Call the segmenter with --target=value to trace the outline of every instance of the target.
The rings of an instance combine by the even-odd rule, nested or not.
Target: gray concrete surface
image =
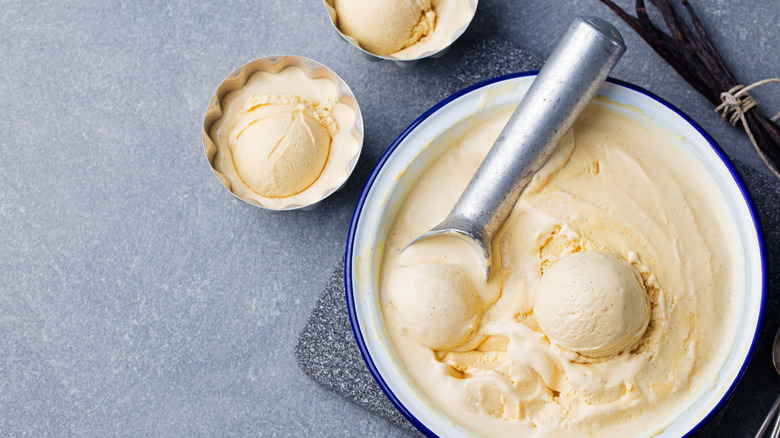
[[[52,2],[7,0],[0,3],[0,250],[0,436],[403,436],[407,433],[309,380],[295,365],[294,343],[330,274],[343,255],[349,221],[362,186],[382,153],[402,130],[437,99],[437,86],[453,67],[446,57],[404,68],[388,63],[369,63],[333,31],[320,0],[191,1],[149,2],[78,0]],[[247,61],[276,53],[306,56],[330,66],[352,87],[363,109],[366,138],[357,170],[343,190],[312,211],[269,213],[240,202],[228,194],[207,166],[201,141],[202,117],[214,89],[227,74]],[[544,58],[575,14],[596,14],[612,19],[625,36],[630,49],[612,76],[643,86],[680,107],[707,130],[733,158],[745,162],[744,172],[768,175],[743,134],[723,123],[711,107],[596,0],[481,0],[475,23],[457,44],[497,35]],[[780,74],[780,7],[776,1],[692,0],[722,53],[744,83]],[[764,317],[761,348],[730,404],[699,436],[751,436],[780,388],[769,362],[767,342],[780,320],[773,310]],[[776,86],[754,93],[768,113],[780,110],[780,90]]]

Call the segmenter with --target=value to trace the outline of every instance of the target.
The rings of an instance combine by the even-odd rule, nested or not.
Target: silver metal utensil
[[[779,394],[756,435],[755,438],[760,438],[768,431],[773,418],[775,419],[771,437],[776,438],[780,437],[780,415],[777,414],[780,409],[780,396]],[[776,370],[780,375],[780,328],[779,328],[774,338],[772,350],[772,360]]]
[[[489,279],[492,265],[491,248],[492,238],[508,216],[517,200],[534,175],[549,158],[625,51],[626,47],[620,34],[608,21],[594,17],[577,17],[551,54],[448,217],[437,226],[412,241],[410,245],[433,236],[445,234],[459,237],[476,245],[484,255],[486,274]]]

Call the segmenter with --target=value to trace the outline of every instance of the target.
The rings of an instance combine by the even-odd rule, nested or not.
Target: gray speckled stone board
[[[713,136],[731,158],[743,161],[745,174],[768,175],[742,132],[722,122],[709,104],[671,71],[644,43],[596,0],[481,0],[474,22],[446,56],[403,68],[389,62],[371,63],[334,32],[320,0],[295,0],[130,2],[119,0],[5,0],[0,7],[0,153],[0,404],[0,436],[405,436],[409,433],[308,378],[296,364],[295,345],[324,285],[344,254],[348,225],[359,193],[380,156],[404,128],[441,97],[442,85],[457,68],[458,51],[489,37],[509,41],[544,59],[575,14],[597,14],[614,21],[630,47],[612,76],[647,88],[682,109]],[[345,188],[313,210],[273,214],[232,198],[208,168],[201,139],[203,116],[214,89],[232,70],[253,59],[274,54],[294,54],[312,58],[334,69],[353,89],[363,111],[366,136],[360,162]],[[691,0],[725,58],[745,83],[780,74],[780,4],[770,1]],[[757,354],[723,415],[700,433],[704,436],[751,436],[780,388],[769,358],[769,344],[780,319],[776,292],[769,296]],[[754,94],[768,113],[780,107],[780,87],[765,87]],[[776,262],[776,244],[767,250]],[[766,241],[778,242],[776,231]]]

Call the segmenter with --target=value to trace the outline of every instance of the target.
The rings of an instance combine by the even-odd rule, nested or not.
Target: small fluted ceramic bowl
[[[203,138],[205,155],[214,173],[228,190],[242,201],[261,208],[278,211],[313,208],[321,201],[338,190],[344,185],[354,169],[361,153],[364,134],[362,116],[357,100],[345,82],[334,72],[318,62],[298,56],[286,55],[267,57],[251,61],[233,72],[218,86],[212,97],[204,117]],[[337,130],[331,141],[327,158],[321,172],[314,182],[300,192],[289,196],[279,197],[262,196],[254,191],[243,181],[236,168],[231,150],[220,131],[225,118],[239,111],[229,109],[226,103],[230,101],[232,106],[237,108],[242,102],[230,97],[246,88],[263,95],[302,98],[320,106],[332,107],[330,113],[336,122]],[[281,83],[274,78],[289,69],[296,69],[295,81]],[[315,86],[320,88],[315,92],[310,90]]]
[[[323,0],[327,12],[334,29],[340,34],[343,39],[361,51],[369,60],[374,61],[388,60],[400,65],[407,65],[424,58],[437,58],[446,54],[450,47],[465,31],[471,22],[476,12],[478,0],[430,0],[437,14],[435,29],[430,39],[419,42],[392,54],[380,55],[367,50],[353,37],[343,32],[338,23],[338,15],[334,6],[336,0]]]
[[[490,108],[518,102],[536,75],[532,73],[521,73],[487,81],[456,93],[424,113],[397,138],[377,165],[360,198],[349,231],[345,263],[346,295],[350,320],[359,348],[372,375],[390,400],[409,421],[427,436],[475,436],[428,402],[415,385],[394,352],[384,321],[378,286],[385,240],[397,210],[416,179],[436,158],[438,153],[434,140],[464,120]],[[744,251],[736,255],[738,262],[738,290],[734,293],[735,333],[730,353],[710,387],[702,389],[691,404],[671,418],[658,436],[667,438],[684,436],[705,422],[727,398],[743,374],[756,343],[764,296],[764,259],[760,228],[746,190],[720,148],[704,131],[678,109],[649,92],[633,85],[610,79],[599,91],[607,108],[627,115],[623,108],[633,107],[655,124],[685,140],[679,143],[680,152],[690,159],[706,178],[720,203],[730,232]]]

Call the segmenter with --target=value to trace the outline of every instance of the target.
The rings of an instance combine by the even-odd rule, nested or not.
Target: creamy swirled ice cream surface
[[[395,354],[424,399],[461,426],[481,436],[651,436],[662,431],[702,393],[711,388],[731,348],[736,317],[730,303],[737,288],[736,242],[728,232],[718,203],[703,176],[666,135],[650,125],[592,103],[545,166],[534,177],[492,243],[497,260],[490,280],[486,282],[479,255],[461,240],[445,237],[422,241],[403,250],[411,240],[440,222],[450,211],[510,115],[511,108],[480,115],[417,180],[400,207],[387,238],[381,268],[380,293],[383,316]]]

